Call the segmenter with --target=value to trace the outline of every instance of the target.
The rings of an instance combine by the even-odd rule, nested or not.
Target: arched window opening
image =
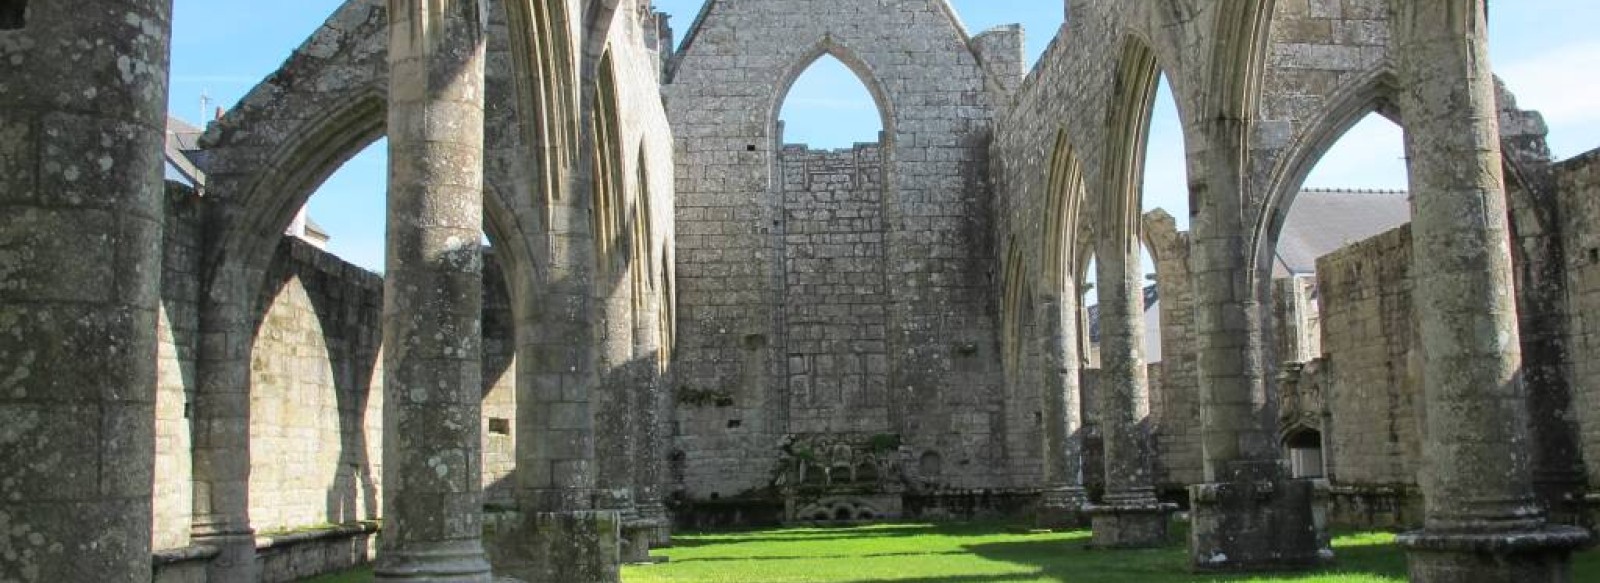
[[[1180,339],[1163,338],[1163,316],[1180,320],[1191,317],[1192,306],[1186,304],[1188,280],[1186,250],[1181,248],[1187,242],[1181,233],[1188,228],[1190,213],[1184,133],[1176,99],[1166,75],[1162,73],[1158,79],[1150,113],[1140,194],[1141,223],[1140,227],[1144,244],[1140,246],[1145,300],[1145,357],[1148,364],[1154,365],[1162,362],[1166,351],[1187,351],[1188,346],[1169,346]],[[1159,211],[1171,217],[1175,233],[1151,233],[1151,212]],[[1151,249],[1152,244],[1173,248]],[[1156,222],[1162,229],[1168,225]]]
[[[1306,478],[1321,478],[1326,475],[1321,432],[1309,429],[1302,429],[1292,433],[1285,438],[1284,445],[1291,465],[1292,477],[1297,479]]]
[[[885,159],[880,142],[883,119],[866,81],[832,54],[823,54],[793,84],[783,101],[774,129],[779,140],[809,144],[783,146],[775,155],[778,170],[771,184],[777,205],[770,232],[764,224],[760,232],[771,235],[782,250],[783,338],[827,340],[787,343],[784,361],[794,375],[790,387],[796,399],[805,399],[819,414],[807,419],[791,418],[790,430],[796,433],[855,432],[865,434],[894,433],[891,420],[888,335],[893,292],[890,288],[889,240],[885,205]]]
[[[880,144],[884,123],[879,104],[857,73],[833,55],[824,54],[796,79],[785,98],[779,114],[779,142],[821,149],[852,148],[859,144]]]
[[[383,273],[385,266],[385,241],[388,162],[388,144],[386,138],[380,138],[347,161],[323,182],[288,226],[285,234],[305,241],[346,261],[376,273]]]
[[[1386,118],[1375,113],[1368,115],[1344,133],[1336,143],[1323,154],[1305,182],[1305,187],[1331,189],[1391,190],[1398,191],[1407,189],[1408,173],[1404,149],[1402,128]]]
[[[1378,114],[1370,114],[1342,135],[1321,157],[1301,188],[1278,214],[1285,217],[1276,235],[1271,267],[1271,277],[1275,362],[1305,362],[1322,356],[1316,263],[1320,258],[1410,222],[1410,201],[1406,192],[1408,176],[1401,128]]]

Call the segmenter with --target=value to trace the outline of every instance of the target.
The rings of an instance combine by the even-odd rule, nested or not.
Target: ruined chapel
[[[1336,563],[1328,532],[1343,527],[1399,529],[1413,582],[1569,581],[1571,553],[1587,547],[1600,514],[1600,161],[1600,155],[1554,159],[1540,114],[1522,109],[1489,67],[1486,0],[1069,0],[1045,55],[1029,69],[1020,25],[970,32],[946,0],[709,0],[698,15],[674,21],[644,0],[349,0],[237,104],[199,127],[167,115],[173,0],[0,0],[0,582],[280,583],[373,562],[378,581],[620,582],[620,564],[647,560],[677,529],[1002,518],[1047,528],[1090,527],[1094,547],[1143,548],[1165,543],[1175,514],[1188,521],[1189,568],[1201,572],[1260,572]],[[376,274],[327,252],[301,209],[330,173],[379,138],[388,138],[386,269]],[[827,150],[788,141],[778,112],[796,79],[822,57],[841,61],[870,92],[883,128],[876,141]],[[1307,190],[1305,177],[1344,132],[1371,113],[1402,126],[1410,187],[1404,192]],[[1144,212],[1142,182],[1153,103],[1163,78],[1177,103],[1187,170],[1187,231],[1167,211]],[[1149,248],[1155,273],[1148,283],[1139,250]]]

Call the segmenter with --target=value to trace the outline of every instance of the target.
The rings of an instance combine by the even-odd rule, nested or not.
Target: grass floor
[[[848,528],[768,530],[677,535],[673,547],[653,552],[670,559],[668,563],[624,567],[624,583],[1057,583],[1278,582],[1364,583],[1405,582],[1405,557],[1387,533],[1348,533],[1335,539],[1336,565],[1316,572],[1275,575],[1204,576],[1187,573],[1187,553],[1179,535],[1166,548],[1143,551],[1092,551],[1085,548],[1089,532],[1025,533],[994,524],[890,524]],[[1585,552],[1576,557],[1573,581],[1600,581],[1600,552]],[[313,583],[357,583],[371,580],[370,570],[317,578]]]

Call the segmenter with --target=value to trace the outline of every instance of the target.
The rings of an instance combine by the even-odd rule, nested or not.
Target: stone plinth
[[[650,550],[658,546],[657,542],[669,526],[662,520],[650,519],[641,516],[624,522],[621,531],[621,561],[625,564],[657,563],[666,561],[665,557],[651,557]]]
[[[638,511],[643,520],[652,525],[650,544],[651,548],[664,548],[671,545],[672,520],[665,506],[661,504],[648,502],[640,505]]]
[[[485,545],[496,576],[531,583],[620,583],[620,565],[622,546],[620,515],[614,511],[579,511],[530,513],[503,510],[485,515]]]
[[[1066,488],[1051,488],[1041,491],[1036,516],[1035,525],[1039,528],[1060,530],[1081,528],[1089,523],[1085,508],[1088,503],[1085,491],[1081,488],[1064,487]]]
[[[1315,480],[1267,479],[1254,480],[1244,479],[1229,482],[1201,484],[1190,487],[1192,522],[1190,545],[1192,565],[1198,571],[1253,571],[1310,568],[1325,564],[1333,558],[1320,506],[1325,503]]]
[[[1168,540],[1170,517],[1176,509],[1176,505],[1164,503],[1147,503],[1143,504],[1087,505],[1084,510],[1091,518],[1093,532],[1090,547],[1100,549],[1128,549],[1153,548],[1165,545]]]
[[[1491,534],[1435,534],[1425,530],[1402,534],[1397,541],[1408,551],[1410,580],[1417,583],[1562,583],[1571,580],[1570,554],[1589,542],[1589,532],[1581,528],[1564,526],[1551,526],[1540,530]]]

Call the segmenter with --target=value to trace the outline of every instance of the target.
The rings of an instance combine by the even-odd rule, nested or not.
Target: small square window
[[[18,30],[24,28],[26,23],[27,0],[0,0],[0,30]]]
[[[510,435],[510,424],[509,419],[499,418],[490,418],[488,421],[488,430],[490,434],[506,436]]]

